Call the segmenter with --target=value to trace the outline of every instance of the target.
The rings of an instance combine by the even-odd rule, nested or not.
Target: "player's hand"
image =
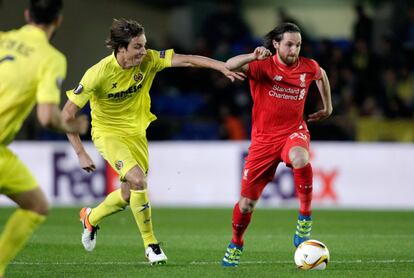
[[[88,115],[80,115],[77,119],[79,126],[79,134],[86,134],[89,128],[89,120],[87,116]]]
[[[256,61],[257,60],[263,60],[271,56],[272,56],[272,54],[270,50],[262,46],[255,48],[254,52],[252,53]]]
[[[79,163],[82,169],[86,171],[87,172],[92,172],[96,170],[96,167],[93,161],[88,154],[89,153],[83,152],[78,155]]]
[[[235,72],[231,71],[225,67],[221,70],[221,71],[223,75],[224,75],[233,82],[237,79],[238,80],[243,81],[246,77],[246,75],[242,72]]]
[[[312,114],[308,115],[308,122],[313,122],[322,120],[327,118],[331,115],[332,111],[332,109],[322,109]]]

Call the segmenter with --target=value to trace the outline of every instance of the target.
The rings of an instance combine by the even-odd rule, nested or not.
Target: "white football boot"
[[[167,260],[167,256],[164,253],[159,244],[149,244],[145,251],[145,256],[149,263],[152,265],[162,264],[166,264]]]
[[[89,222],[88,217],[91,212],[92,208],[82,208],[80,212],[80,220],[82,224],[83,230],[81,241],[83,245],[85,250],[90,252],[91,250],[92,252],[96,245],[97,230],[100,228],[97,226],[92,226]]]

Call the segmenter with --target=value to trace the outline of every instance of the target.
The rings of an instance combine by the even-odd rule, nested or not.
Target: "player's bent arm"
[[[67,135],[68,139],[72,146],[79,159],[79,163],[82,169],[88,172],[93,172],[96,168],[95,164],[86,151],[79,135],[79,133],[73,132],[69,132]],[[76,115],[80,109],[78,106],[69,100],[68,100],[65,105],[63,109],[62,114],[64,121],[67,122],[73,121],[76,117]]]
[[[193,55],[173,54],[171,65],[173,67],[193,67],[208,68],[216,70],[220,72],[232,81],[236,80],[234,79],[244,80],[245,75],[240,73],[232,72],[225,67],[225,63],[223,62],[206,57],[205,56]]]
[[[320,93],[323,104],[323,109],[309,115],[308,116],[308,121],[311,122],[322,120],[330,116],[332,112],[333,108],[332,109],[331,93],[329,81],[325,71],[321,68],[321,77],[318,81],[317,79],[316,82],[317,86]]]
[[[268,49],[262,46],[258,47],[256,47],[256,49],[251,53],[247,54],[243,54],[230,58],[226,63],[226,68],[232,71],[241,71],[245,72],[249,69],[248,64],[253,61],[258,60],[263,60],[271,56],[273,54]]]
[[[236,56],[233,57],[227,60],[225,64],[226,68],[232,71],[237,71],[239,70],[243,72],[247,72],[249,67],[248,68],[248,63],[249,63],[256,60],[256,58],[254,54],[252,53],[248,53],[250,54],[243,54]]]
[[[39,121],[43,127],[62,132],[66,133],[69,132],[77,132],[83,134],[87,132],[88,126],[88,120],[80,118],[78,119],[74,119],[71,121],[64,121],[61,112],[59,108],[56,104],[52,103],[39,103],[37,106],[37,117]]]
[[[331,90],[329,80],[325,71],[321,67],[321,79],[317,80],[316,81],[317,86],[321,96],[322,102],[326,111],[328,115],[327,116],[331,114],[333,109],[332,105],[331,94]]]
[[[69,123],[76,119],[76,114],[79,112],[80,108],[75,104],[69,100],[68,100],[65,105],[62,111],[62,115],[64,122]],[[78,132],[67,132],[67,136],[77,155],[81,154],[79,153],[85,152],[85,150],[82,143]]]

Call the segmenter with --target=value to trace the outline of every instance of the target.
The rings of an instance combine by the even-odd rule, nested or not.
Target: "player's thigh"
[[[120,176],[122,181],[126,181],[125,176],[130,170],[136,166],[140,167],[143,172],[146,173],[148,169],[148,154],[147,145],[145,145],[145,150],[141,151],[144,155],[137,158],[136,152],[140,153],[141,152],[136,150],[136,146],[132,143],[131,139],[125,137],[105,136],[102,136],[94,138],[94,143],[96,147],[100,153],[104,158],[111,166]]]
[[[11,150],[4,146],[0,146],[0,193],[9,196],[18,194],[30,191],[38,187],[38,183],[37,182],[27,167]]]
[[[148,144],[147,139],[145,135],[138,135],[138,136],[126,138],[129,146],[134,158],[136,161],[138,166],[144,175],[145,176],[147,176],[147,174],[149,167],[149,163]]]
[[[242,175],[242,186],[241,195],[252,200],[258,200],[264,188],[269,182],[273,180],[276,169],[280,161],[280,152],[281,148],[278,148],[273,145],[262,145],[252,144],[249,149],[249,153],[246,159]]]

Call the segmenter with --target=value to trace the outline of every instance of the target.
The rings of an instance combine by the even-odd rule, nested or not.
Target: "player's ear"
[[[279,47],[279,42],[275,41],[277,40],[272,40],[273,47],[277,50]]]
[[[123,46],[119,46],[117,50],[117,53],[123,53],[127,51],[127,47]]]
[[[31,22],[31,18],[30,13],[28,9],[25,9],[24,12],[24,17],[27,23],[30,23]]]
[[[59,26],[60,26],[63,20],[63,15],[60,14],[57,18],[53,23],[57,29]]]

